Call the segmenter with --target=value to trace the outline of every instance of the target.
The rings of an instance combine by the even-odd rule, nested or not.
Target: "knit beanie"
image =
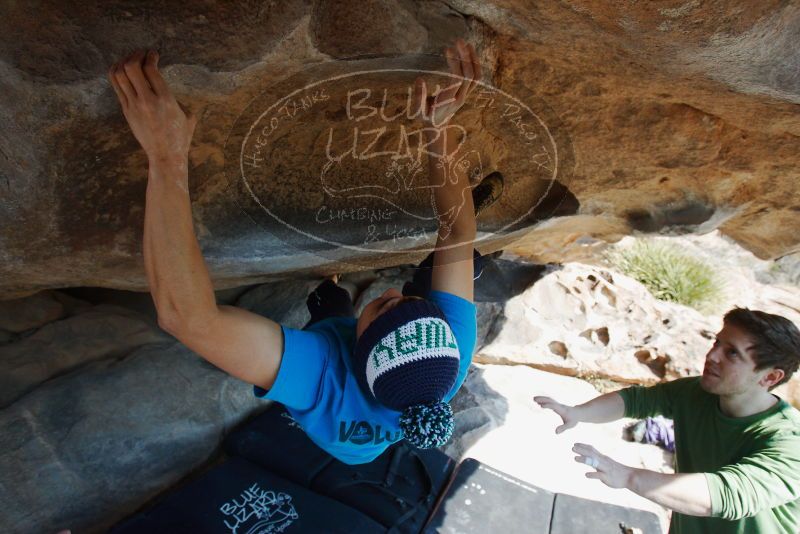
[[[407,441],[418,448],[440,447],[451,438],[454,425],[452,408],[442,400],[452,388],[457,378],[460,359],[455,337],[441,310],[429,300],[417,299],[404,302],[377,317],[358,338],[354,352],[357,376],[362,386],[371,393],[378,402],[391,409],[401,412],[400,426]]]

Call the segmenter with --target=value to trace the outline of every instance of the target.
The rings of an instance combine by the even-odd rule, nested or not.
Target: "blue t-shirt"
[[[255,394],[281,403],[315,443],[324,450],[346,464],[358,464],[370,462],[391,445],[403,438],[399,423],[400,412],[384,407],[359,386],[352,368],[352,353],[355,343],[356,318],[330,318],[317,322],[304,331],[283,326],[284,348],[280,369],[272,388],[268,391],[255,386]],[[431,291],[428,298],[441,309],[454,333],[460,354],[460,367],[456,382],[444,400],[449,401],[463,384],[472,358],[477,334],[476,307],[472,302],[445,292]]]

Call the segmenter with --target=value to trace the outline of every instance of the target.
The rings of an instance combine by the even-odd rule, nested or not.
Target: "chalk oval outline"
[[[379,252],[386,252],[398,254],[407,254],[409,250],[387,250],[350,245],[328,240],[305,231],[285,221],[264,206],[252,190],[245,176],[244,163],[244,155],[248,140],[256,127],[267,114],[277,106],[300,92],[306,91],[321,84],[355,76],[383,73],[398,72],[439,75],[455,79],[464,79],[463,77],[446,72],[422,69],[398,68],[362,70],[329,77],[306,85],[293,91],[277,101],[264,111],[251,125],[241,144],[239,161],[240,175],[248,192],[255,202],[269,215],[287,228],[299,234],[319,242],[360,252],[374,253]],[[477,79],[479,85],[503,95],[527,110],[538,122],[547,134],[551,144],[554,156],[554,168],[547,188],[540,197],[539,201],[526,212],[513,221],[498,230],[471,241],[474,245],[502,233],[506,229],[516,224],[535,210],[548,195],[558,175],[559,164],[558,147],[548,127],[532,109],[522,101],[506,92]],[[432,250],[445,250],[464,245],[459,243],[437,248],[434,242]]]

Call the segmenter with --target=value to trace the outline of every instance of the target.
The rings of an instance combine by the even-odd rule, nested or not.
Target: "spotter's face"
[[[734,325],[725,325],[717,335],[716,340],[706,356],[705,364],[701,380],[701,385],[707,392],[723,396],[754,392],[760,387],[759,382],[770,370],[769,368],[756,371],[751,351],[753,347],[753,340],[743,331]]]

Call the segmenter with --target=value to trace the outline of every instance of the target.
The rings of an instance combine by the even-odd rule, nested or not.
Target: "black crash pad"
[[[659,519],[656,514],[649,512],[590,500],[563,494],[556,494],[550,534],[620,534],[624,531],[622,527],[635,528],[641,530],[642,534],[661,534],[662,530]]]
[[[528,534],[623,534],[623,527],[638,529],[644,534],[662,534],[659,518],[651,512],[623,507],[562,494],[556,494],[529,484],[468,457],[457,467],[452,480],[437,504],[424,530],[424,534],[451,533],[524,532]]]
[[[438,504],[424,530],[425,534],[456,532],[460,534],[497,532],[501,533],[524,532],[528,534],[548,534],[555,494],[546,490],[532,486],[518,479],[484,465],[468,457],[456,468],[452,481]]]
[[[280,532],[288,534],[347,533],[385,533],[386,529],[358,511],[326,497],[311,492],[303,487],[272,474],[241,458],[233,458],[168,496],[154,507],[118,525],[109,532],[113,534],[270,534]]]
[[[331,457],[308,438],[305,432],[292,418],[281,404],[273,402],[266,411],[250,419],[225,437],[222,445],[228,455],[241,457],[249,460],[268,470],[289,480],[308,488],[321,469],[329,463]]]

